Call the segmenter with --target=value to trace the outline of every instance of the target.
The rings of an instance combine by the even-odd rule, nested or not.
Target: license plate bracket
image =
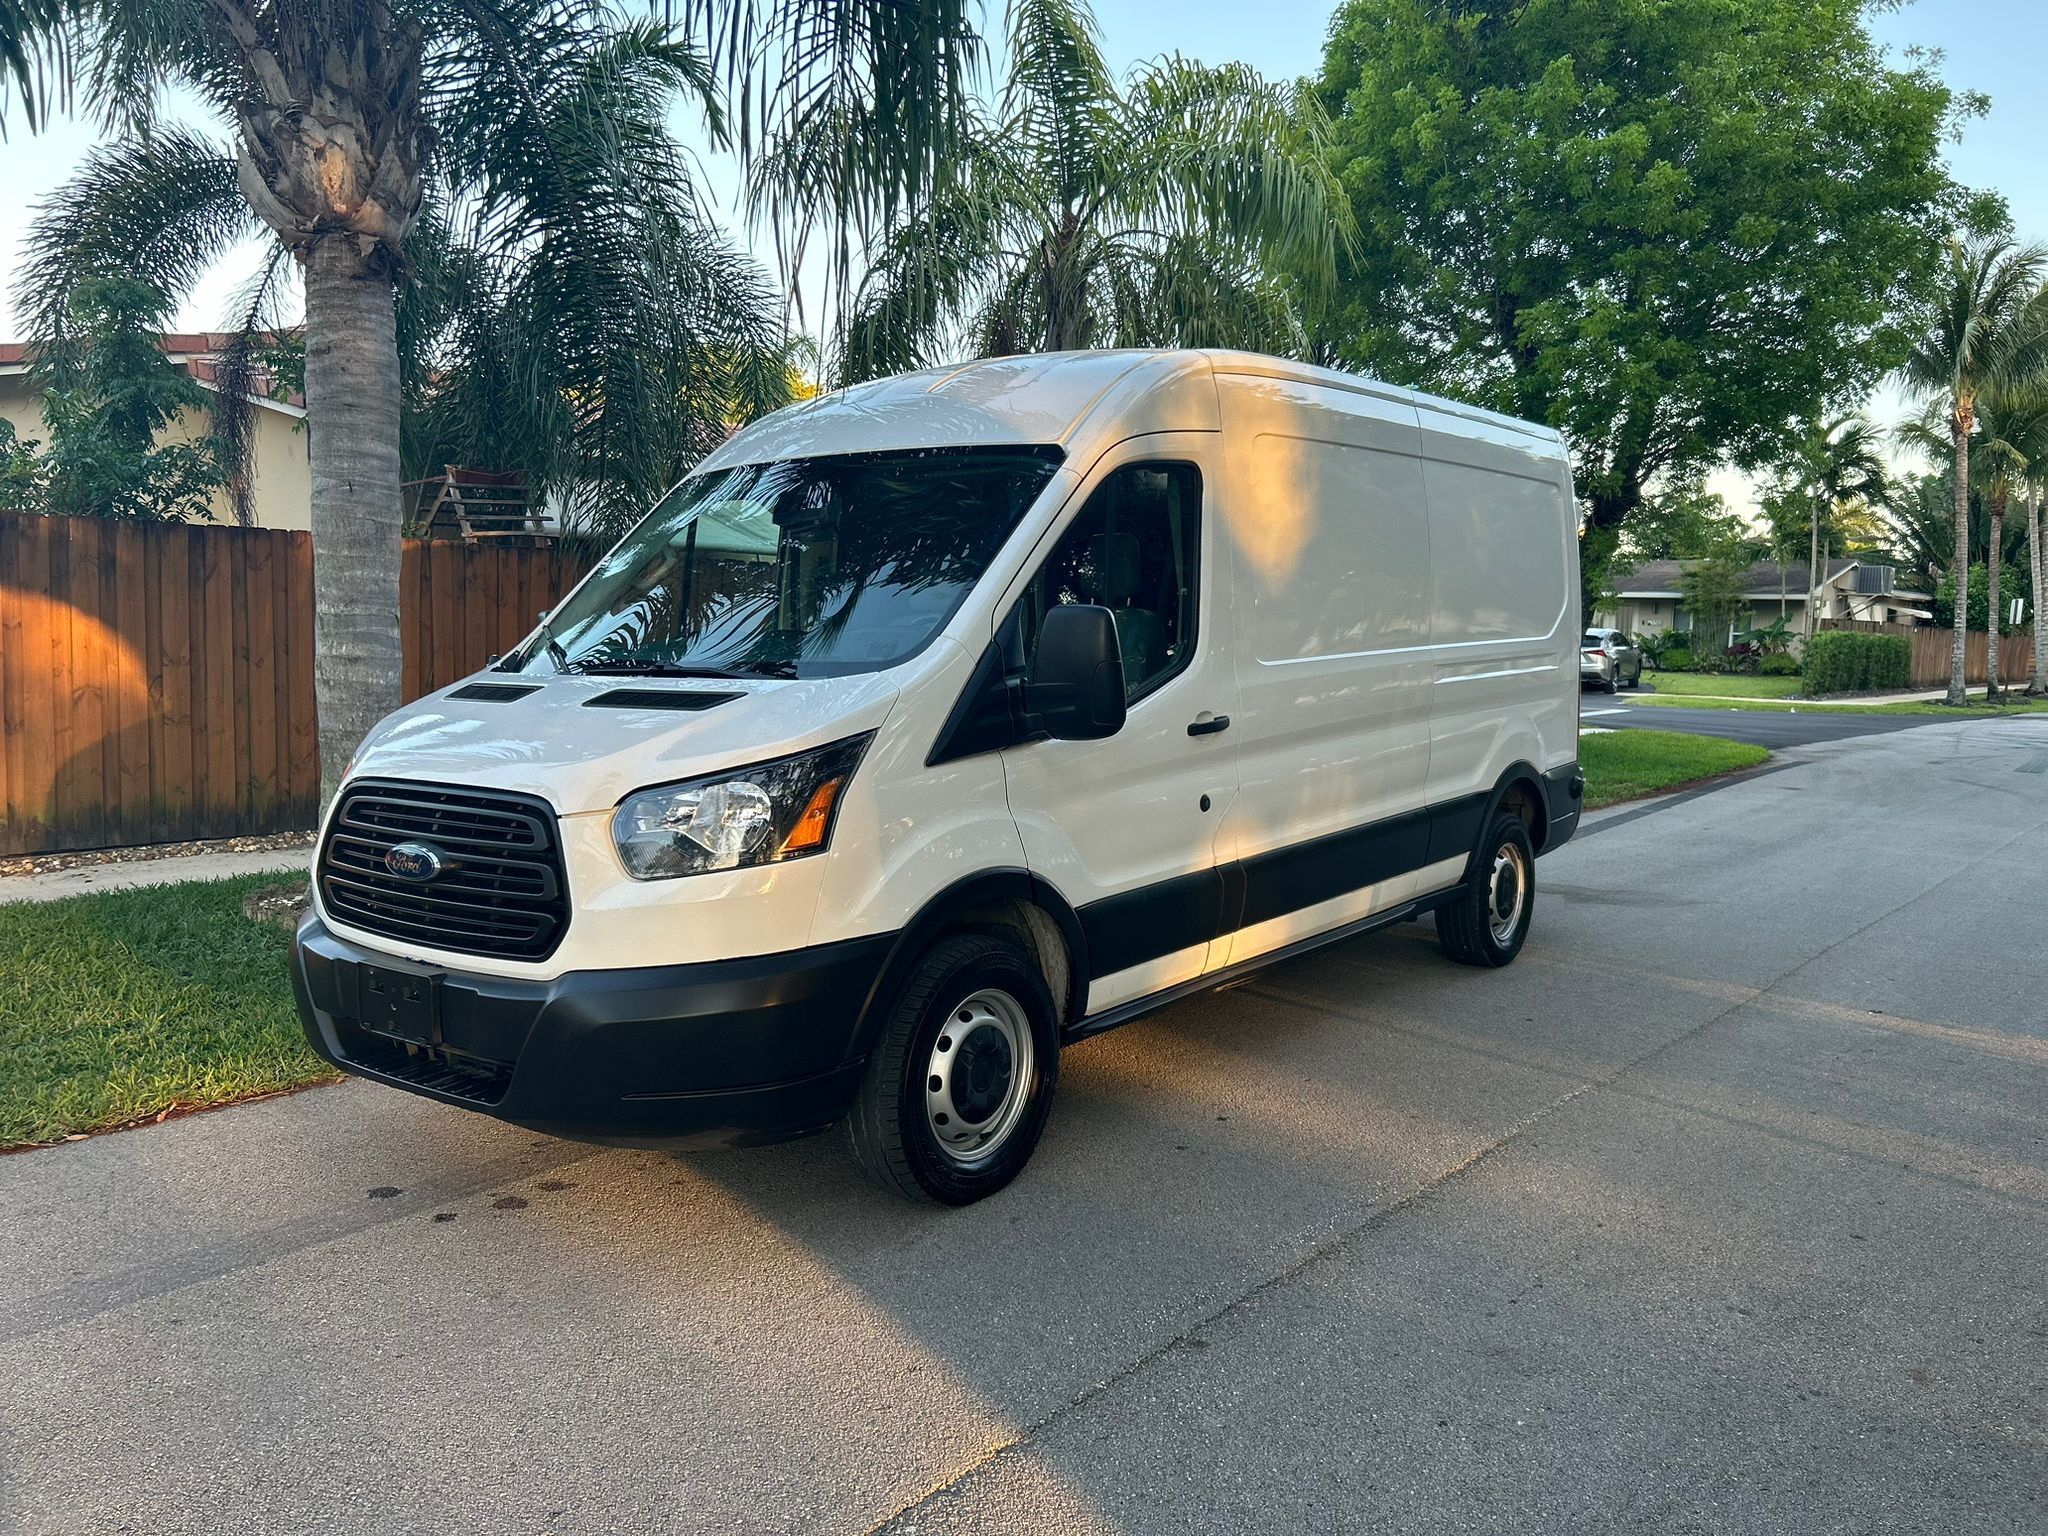
[[[365,1030],[419,1045],[439,1045],[441,1036],[440,1017],[441,972],[408,970],[363,963],[358,965],[359,1022]]]

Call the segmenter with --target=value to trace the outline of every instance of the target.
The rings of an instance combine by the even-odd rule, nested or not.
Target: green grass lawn
[[[216,1104],[327,1079],[335,1074],[304,1045],[287,977],[289,935],[279,927],[251,922],[241,910],[248,893],[289,877],[269,874],[74,897],[56,903],[0,905],[0,1147],[53,1141],[71,1134],[147,1120],[168,1110]]]
[[[1589,811],[1757,765],[1770,756],[1761,746],[1717,738],[1662,731],[1627,729],[1579,737],[1579,762],[1588,782],[1584,808]]]
[[[1863,705],[1783,699],[1712,697],[1684,693],[1670,694],[1631,693],[1623,696],[1628,702],[1654,706],[1782,712],[1790,711],[1898,715],[1958,719],[1996,718],[2048,711],[2048,700],[2024,699],[2015,694],[1998,707],[1985,706],[1981,689],[1970,696],[1977,702],[1957,709],[1935,702],[1901,702],[1878,705]],[[1659,690],[1668,674],[1658,674]]]
[[[1802,680],[1799,676],[1726,675],[1654,671],[1646,669],[1642,679],[1660,695],[1707,695],[1762,699],[1789,698],[1799,692]]]

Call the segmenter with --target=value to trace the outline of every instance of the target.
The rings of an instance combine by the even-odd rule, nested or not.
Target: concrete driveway
[[[1490,974],[1448,966],[1417,926],[1328,951],[1076,1049],[1038,1161],[1011,1192],[965,1212],[913,1209],[868,1189],[830,1138],[761,1152],[680,1158],[578,1147],[358,1084],[0,1160],[0,1530],[27,1532],[1680,1532],[2031,1532],[2048,1520],[2048,720],[1929,726],[1797,754],[1791,766],[1655,810],[1619,812],[1543,864],[1534,938],[1514,967]]]

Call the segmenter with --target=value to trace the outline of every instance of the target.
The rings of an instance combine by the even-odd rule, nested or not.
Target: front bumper
[[[532,982],[425,967],[340,939],[310,914],[296,931],[292,982],[307,1036],[317,1054],[348,1072],[555,1135],[610,1144],[670,1147],[753,1144],[785,1139],[823,1128],[841,1117],[860,1079],[859,1026],[894,940],[888,934],[781,954],[688,965],[569,972],[548,982]],[[432,1006],[408,1038],[364,1028],[364,966],[414,982],[433,995]]]

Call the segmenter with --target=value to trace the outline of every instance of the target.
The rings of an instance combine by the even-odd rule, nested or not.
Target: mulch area
[[[305,831],[98,850],[47,853],[0,858],[0,877],[33,875],[92,865],[147,861],[212,853],[286,850],[312,847],[316,834]]]

